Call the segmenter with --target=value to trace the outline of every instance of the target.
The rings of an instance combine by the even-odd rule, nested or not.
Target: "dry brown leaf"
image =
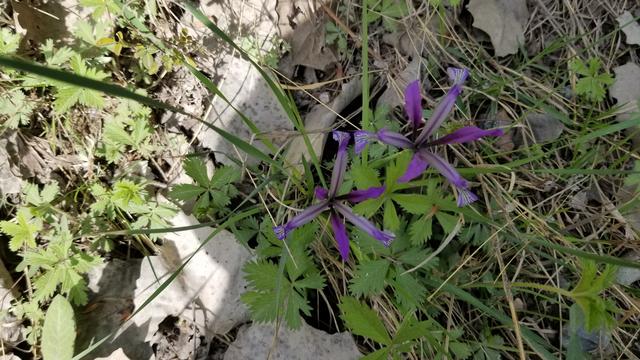
[[[323,22],[308,21],[297,26],[291,38],[291,49],[290,54],[293,65],[301,65],[324,71],[332,64],[336,64],[337,60],[335,55],[329,47],[325,47],[325,27]]]
[[[517,53],[519,45],[524,44],[524,31],[529,15],[525,0],[471,0],[467,6],[474,18],[473,26],[487,33],[489,36],[495,50],[495,55],[499,57]]]
[[[416,57],[407,65],[405,69],[390,78],[387,87],[378,100],[377,106],[384,105],[391,109],[404,103],[404,90],[409,83],[420,78],[420,70],[421,58]],[[428,89],[431,85],[427,82],[421,82],[422,89]]]
[[[611,97],[617,100],[618,105],[624,105],[631,102],[633,108],[635,104],[635,109],[626,109],[626,112],[632,112],[637,110],[637,102],[640,97],[640,66],[634,63],[630,62],[627,64],[614,68],[615,76],[615,82],[609,89]]]
[[[626,36],[626,43],[630,45],[640,45],[640,24],[636,21],[634,17],[629,11],[625,11],[616,19],[619,25]]]

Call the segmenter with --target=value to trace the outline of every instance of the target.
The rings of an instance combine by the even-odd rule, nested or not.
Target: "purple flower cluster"
[[[434,152],[434,148],[439,145],[470,142],[486,136],[499,136],[503,134],[502,129],[485,130],[472,126],[463,127],[449,134],[436,139],[431,138],[451,112],[457,98],[463,90],[462,86],[468,75],[468,69],[449,68],[448,73],[453,85],[447,94],[434,110],[431,117],[421,129],[422,117],[420,86],[419,82],[415,81],[408,85],[405,91],[405,108],[411,127],[411,134],[407,135],[382,129],[374,133],[365,131],[355,131],[355,151],[359,154],[370,141],[375,140],[402,149],[411,149],[414,154],[405,173],[398,181],[407,182],[419,176],[430,166],[437,170],[457,189],[458,197],[457,202],[458,206],[465,206],[477,200],[477,196],[469,190],[467,181],[444,159]],[[347,164],[347,151],[350,135],[344,132],[334,131],[332,136],[339,144],[329,189],[315,188],[315,196],[320,202],[307,208],[284,225],[273,228],[279,240],[284,240],[292,230],[309,222],[325,211],[329,211],[330,222],[342,260],[347,261],[349,253],[349,240],[344,223],[345,219],[388,247],[395,236],[389,232],[380,230],[368,220],[354,213],[347,203],[356,203],[381,196],[385,190],[384,186],[352,191],[343,195],[338,195],[337,192],[343,180]]]

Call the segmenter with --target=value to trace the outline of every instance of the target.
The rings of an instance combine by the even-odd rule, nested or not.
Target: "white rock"
[[[0,341],[8,350],[12,345],[16,345],[23,340],[21,322],[13,316],[10,312],[6,313],[4,312],[10,310],[11,302],[19,296],[17,290],[13,287],[14,281],[5,267],[1,259],[0,260]]]
[[[116,350],[108,356],[106,357],[97,358],[94,360],[130,360],[130,358],[126,355],[122,349],[122,348]]]
[[[250,63],[244,60],[230,57],[228,62],[223,69],[225,76],[218,88],[232,104],[237,109],[253,122],[260,132],[265,135],[272,141],[279,143],[278,139],[293,129],[293,124],[262,76]],[[215,97],[212,103],[207,121],[240,138],[255,145],[262,150],[267,149],[259,140],[254,139],[254,135],[238,113],[220,97]],[[214,151],[217,160],[229,164],[233,163],[228,157],[245,160],[245,154],[241,151],[237,152],[233,145],[213,130],[203,126],[201,131],[196,134],[202,145]]]
[[[138,314],[133,319],[137,326],[148,325],[149,331],[144,340],[150,341],[158,325],[167,315],[184,316],[206,331],[205,336],[210,337],[214,334],[225,333],[238,324],[249,320],[249,311],[239,299],[247,284],[242,275],[242,267],[251,256],[248,250],[238,243],[230,232],[221,231],[197,252],[173,282]],[[139,308],[156,289],[177,270],[180,265],[192,255],[215,229],[208,227],[167,234],[160,256],[150,257],[142,264],[140,277],[136,284],[135,307]],[[171,222],[174,227],[198,224],[197,219],[180,212]]]
[[[343,360],[358,359],[362,356],[350,334],[346,332],[331,335],[321,330],[316,329],[303,322],[302,327],[294,332],[281,325],[274,343],[275,325],[271,324],[254,324],[242,328],[239,332],[236,339],[229,347],[223,360],[266,359],[266,354],[271,354],[270,359],[303,360],[309,359],[320,360]]]

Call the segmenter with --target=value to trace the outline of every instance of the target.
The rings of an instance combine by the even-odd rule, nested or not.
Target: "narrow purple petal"
[[[314,194],[316,199],[321,200],[326,200],[328,197],[328,190],[322,187],[316,187],[314,190]]]
[[[429,146],[432,145],[462,143],[474,141],[487,136],[502,136],[504,133],[502,129],[498,129],[484,130],[474,126],[467,126],[459,129],[432,142],[428,143]]]
[[[465,82],[469,75],[469,73],[468,69],[464,69],[449,67],[447,71],[449,78],[453,85],[461,85]]]
[[[336,213],[332,212],[330,216],[330,220],[333,231],[337,245],[339,251],[343,261],[344,262],[348,261],[349,251],[349,240],[344,223]]]
[[[325,201],[318,204],[310,206],[300,213],[291,219],[286,224],[281,226],[277,226],[273,228],[274,232],[279,240],[284,240],[290,232],[296,228],[301,226],[311,221],[328,208],[328,201]]]
[[[403,183],[408,182],[415,178],[419,176],[425,171],[429,164],[420,156],[420,153],[415,153],[412,158],[407,169],[403,175],[398,179],[398,182]]]
[[[403,149],[412,148],[415,144],[402,134],[387,130],[384,128],[376,132],[377,138],[380,142],[399,148]]]
[[[338,149],[334,166],[332,174],[331,182],[328,194],[328,198],[333,198],[341,185],[343,180],[346,169],[347,163],[347,148],[350,136],[348,133],[339,131],[334,131],[333,136],[334,140],[338,141]]]
[[[414,129],[417,129],[421,124],[422,118],[421,95],[420,88],[420,84],[418,80],[415,80],[408,85],[405,90],[405,110],[409,119],[412,124]]]
[[[462,85],[454,85],[437,106],[416,140],[416,143],[421,144],[433,134],[441,125],[447,117],[453,108],[456,100],[462,91]]]
[[[342,204],[337,203],[333,205],[335,210],[336,210],[346,218],[346,220],[350,222],[357,227],[385,245],[385,246],[389,246],[391,242],[395,237],[395,235],[389,232],[379,230],[375,225],[365,218],[354,213],[352,211],[350,208]]]
[[[347,200],[352,203],[358,203],[370,199],[378,198],[380,196],[385,192],[386,188],[385,186],[380,186],[378,187],[372,187],[362,190],[356,190],[352,191],[345,196]]]
[[[355,147],[355,152],[356,154],[360,154],[367,144],[373,140],[377,138],[375,133],[370,132],[362,130],[357,130],[359,131],[355,131],[354,135]]]
[[[472,203],[479,199],[478,198],[474,193],[467,189],[462,188],[458,188],[458,196],[457,203],[458,207],[463,207]]]
[[[445,160],[439,156],[430,152],[425,150],[421,150],[420,153],[421,158],[438,171],[442,175],[452,184],[456,187],[460,189],[466,189],[468,185],[467,181],[458,173],[456,169]]]

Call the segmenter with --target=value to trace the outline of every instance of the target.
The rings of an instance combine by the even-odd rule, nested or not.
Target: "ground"
[[[381,0],[318,2],[311,5],[298,0],[182,3],[178,1],[0,0],[3,13],[0,34],[0,143],[1,243],[3,350],[21,358],[71,358],[87,349],[91,338],[126,330],[144,355],[162,359],[230,359],[237,354],[309,358],[292,340],[310,332],[329,356],[424,359],[638,358],[640,254],[639,156],[640,136],[640,7],[635,1],[547,0]],[[350,139],[345,153],[331,131],[397,131],[413,139],[404,89],[418,79],[418,101],[427,127],[447,100],[453,100],[451,112],[436,133],[442,136],[470,126],[502,133],[472,142],[441,144],[428,149],[454,166],[479,200],[459,207],[460,189],[434,165],[410,182],[400,182],[412,157],[412,148],[402,151],[373,139],[361,154]],[[339,228],[327,211],[279,239],[273,230],[323,200],[317,187],[329,187],[334,173],[343,175],[338,195],[385,185],[377,197],[350,206],[379,229],[395,234],[388,247],[347,220],[348,256],[340,248]],[[76,338],[75,329],[90,329],[94,316],[110,316],[110,325]],[[123,268],[105,293],[102,268]],[[467,69],[469,75],[464,84],[451,83],[449,68]],[[273,329],[252,343],[239,335]],[[218,317],[225,304],[239,309]]]

